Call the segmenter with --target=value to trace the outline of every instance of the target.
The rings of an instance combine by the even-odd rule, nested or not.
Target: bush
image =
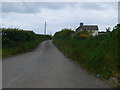
[[[7,28],[9,29],[3,28],[2,29],[2,47],[3,45],[2,52],[2,56],[3,58],[14,55],[20,53],[28,51],[30,51],[36,47],[39,43],[45,40],[51,39],[51,36],[49,35],[42,35],[36,34],[32,31],[26,31],[14,28],[15,29]]]
[[[71,30],[66,29],[58,32],[56,33],[55,34],[53,38],[53,42],[65,55],[73,60],[74,60],[80,63],[81,65],[82,66],[88,70],[96,74],[101,74],[104,78],[109,79],[109,77],[113,76],[118,77],[115,75],[118,75],[120,80],[120,61],[118,55],[119,57],[120,45],[120,24],[118,24],[113,30],[112,32],[107,32],[104,34],[93,37],[94,36],[90,36],[90,32],[85,31],[75,32]]]

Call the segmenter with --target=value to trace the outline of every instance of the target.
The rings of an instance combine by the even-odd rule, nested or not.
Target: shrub
[[[120,80],[120,60],[118,56],[119,56],[120,52],[120,24],[118,24],[113,30],[112,32],[107,32],[104,34],[93,37],[94,36],[90,36],[91,34],[90,32],[84,31],[75,32],[71,30],[63,30],[56,33],[55,33],[54,37],[53,42],[65,55],[73,60],[77,61],[82,66],[88,70],[94,73],[98,74],[98,72],[102,76],[107,79],[111,76],[119,77]]]
[[[3,45],[2,52],[3,52],[2,55],[3,58],[13,55],[24,52],[29,51],[33,49],[41,42],[45,40],[51,39],[51,36],[49,35],[42,35],[36,34],[32,31],[26,31],[14,28],[15,29],[10,28],[6,29],[7,28],[2,28],[2,47]]]

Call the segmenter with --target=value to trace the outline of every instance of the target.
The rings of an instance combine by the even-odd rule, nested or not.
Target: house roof
[[[107,33],[105,32],[101,31],[103,32],[97,32],[100,33]]]
[[[98,26],[96,25],[81,25],[83,26],[79,26],[76,30],[82,30],[80,29],[85,30],[98,30]]]

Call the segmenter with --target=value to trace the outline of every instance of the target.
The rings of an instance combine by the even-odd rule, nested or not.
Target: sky
[[[85,26],[86,25],[98,25],[99,29],[99,31],[105,31],[106,28],[109,27],[113,28],[118,22],[118,3],[116,2],[3,2],[2,5],[2,10],[0,10],[0,13],[2,13],[2,17],[0,17],[2,27],[6,27],[7,28],[9,27],[14,28],[18,28],[26,30],[31,30],[38,34],[43,34],[45,26],[44,25],[46,20],[47,24],[47,34],[52,34],[65,28],[70,28],[74,30],[80,25],[80,22],[83,22]]]

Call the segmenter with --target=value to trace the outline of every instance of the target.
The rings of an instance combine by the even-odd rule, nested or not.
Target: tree
[[[107,29],[106,27],[106,32],[110,32],[111,28],[109,26]]]

